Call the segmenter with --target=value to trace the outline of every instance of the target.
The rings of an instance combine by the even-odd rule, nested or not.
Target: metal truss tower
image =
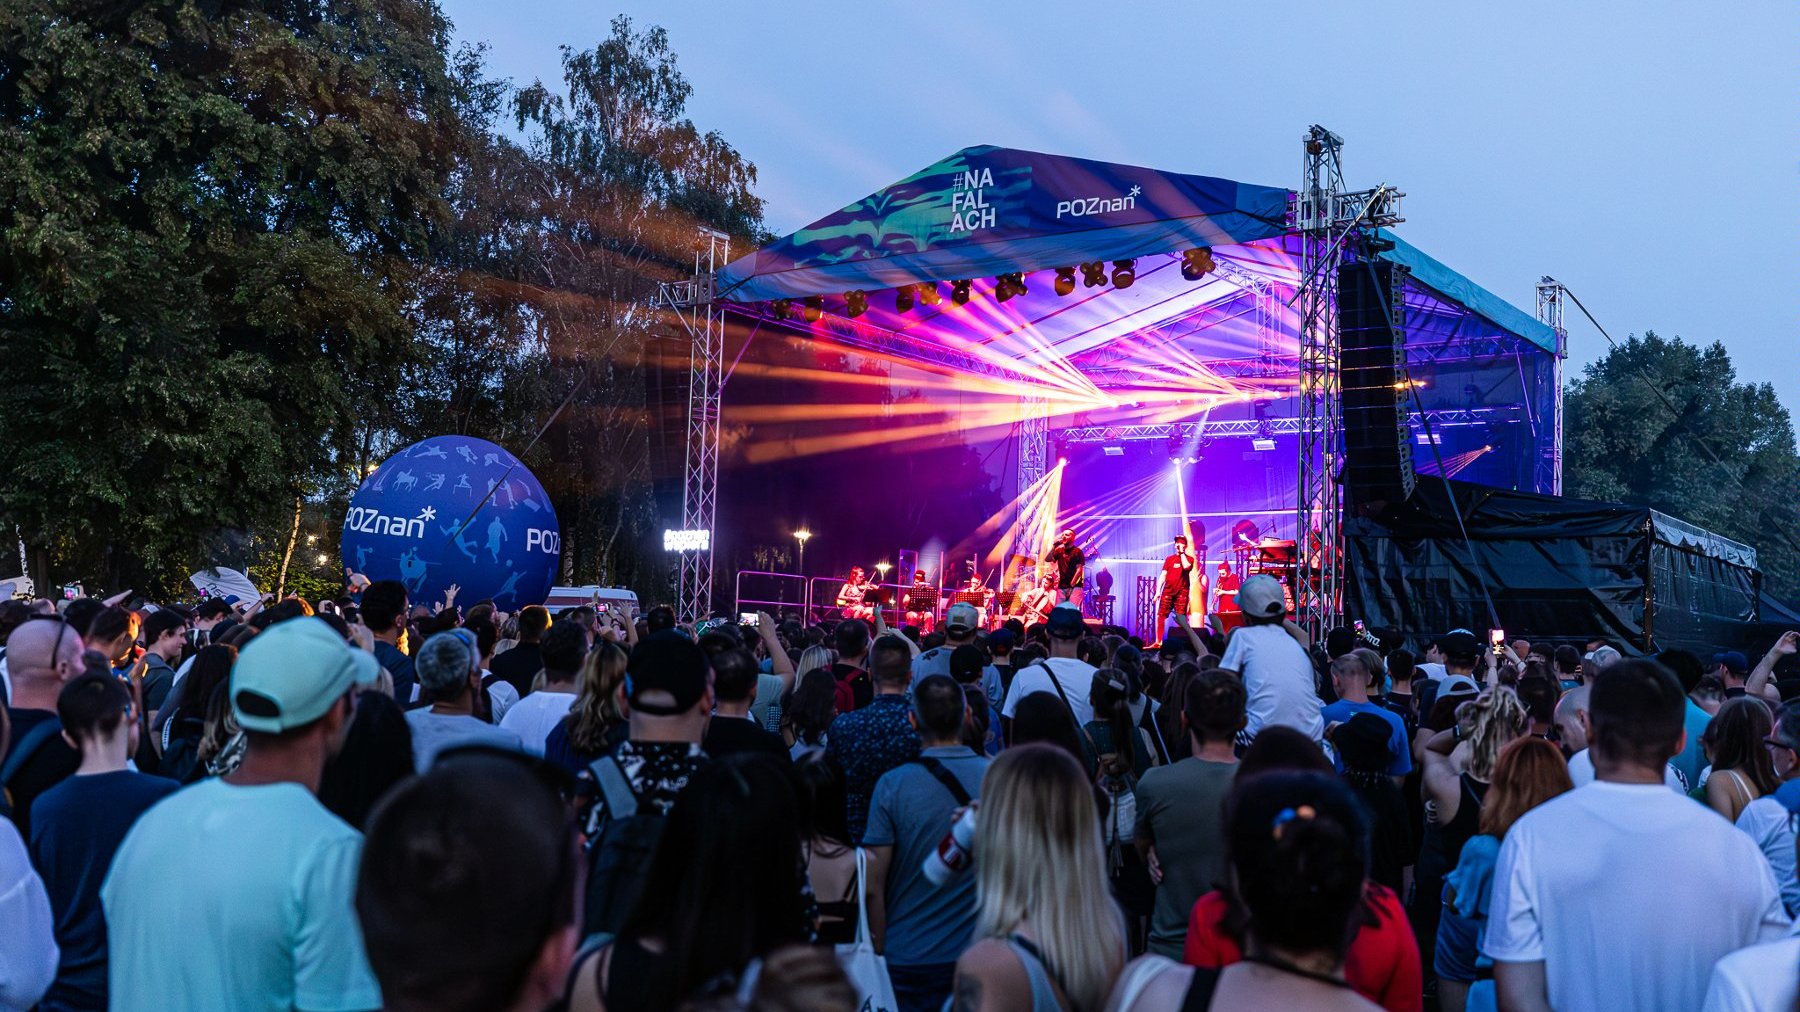
[[[1046,398],[1021,397],[1021,416],[1018,426],[1018,442],[1017,494],[1022,498],[1027,490],[1048,474],[1050,402]],[[1039,558],[1039,550],[1048,547],[1034,544],[1030,541],[1035,532],[1026,527],[1026,517],[1022,509],[1015,523],[1014,551]]]
[[[661,283],[653,305],[671,314],[691,338],[691,349],[682,524],[685,530],[706,532],[706,548],[681,551],[676,610],[683,621],[694,622],[710,616],[714,575],[712,545],[716,519],[721,402],[724,383],[724,311],[714,304],[714,272],[729,261],[729,238],[723,232],[701,227],[695,247],[693,276],[687,280]]]
[[[1552,438],[1549,447],[1538,455],[1539,481],[1538,488],[1544,488],[1543,477],[1548,477],[1551,490],[1556,495],[1562,495],[1562,458],[1564,435],[1563,384],[1563,363],[1567,354],[1567,333],[1564,323],[1565,288],[1551,276],[1542,276],[1536,288],[1536,315],[1538,320],[1552,328],[1557,336],[1550,381],[1552,385]]]
[[[1304,137],[1303,181],[1293,207],[1293,228],[1302,240],[1302,286],[1296,297],[1300,316],[1300,430],[1296,518],[1297,572],[1295,591],[1295,619],[1316,637],[1339,623],[1343,558],[1341,524],[1343,501],[1338,479],[1342,463],[1342,414],[1337,311],[1337,269],[1351,252],[1347,240],[1357,232],[1372,240],[1376,229],[1399,223],[1399,192],[1385,185],[1370,190],[1345,191],[1341,158],[1343,138],[1315,124]]]

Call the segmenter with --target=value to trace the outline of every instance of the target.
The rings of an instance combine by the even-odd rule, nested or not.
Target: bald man
[[[22,623],[7,639],[6,652],[13,690],[7,712],[11,728],[9,751],[0,763],[0,777],[12,802],[9,815],[24,839],[30,840],[29,808],[37,796],[73,774],[80,764],[80,753],[62,737],[55,704],[64,684],[83,672],[83,638],[60,619],[33,619]]]

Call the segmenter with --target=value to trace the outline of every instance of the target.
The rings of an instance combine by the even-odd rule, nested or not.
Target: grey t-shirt
[[[493,747],[523,752],[525,747],[517,733],[487,723],[475,717],[461,714],[437,714],[426,708],[407,711],[404,716],[411,729],[416,768],[421,773],[428,769],[438,753],[446,749],[476,745]]]
[[[886,884],[887,921],[884,956],[892,965],[903,966],[954,963],[968,946],[976,915],[974,875],[968,872],[938,888],[923,876],[923,863],[951,827],[951,815],[960,805],[946,786],[921,764],[908,762],[888,772],[878,780],[871,802],[863,846],[892,846]],[[977,798],[989,760],[964,746],[924,748],[920,756],[938,759],[973,798]]]
[[[1154,842],[1164,879],[1157,888],[1148,944],[1150,951],[1179,960],[1183,952],[1188,921],[1197,898],[1215,888],[1225,874],[1224,836],[1222,806],[1239,766],[1192,757],[1146,771],[1136,787],[1137,820],[1136,837]]]

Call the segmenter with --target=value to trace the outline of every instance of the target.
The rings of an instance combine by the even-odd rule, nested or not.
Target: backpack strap
[[[920,756],[907,761],[922,766],[950,792],[959,806],[966,806],[971,803],[972,797],[960,782],[941,761],[933,757]]]
[[[35,725],[18,740],[3,765],[0,765],[0,787],[8,784],[39,749],[49,740],[61,731],[60,721],[53,719],[46,719]]]
[[[1075,715],[1070,700],[1055,674],[1045,661],[1039,659],[1031,665],[1042,669],[1063,703],[1077,731],[1085,741],[1090,751],[1095,757],[1097,766],[1100,753],[1091,735]]]
[[[1204,967],[1196,967],[1191,982],[1178,1012],[1206,1012],[1211,1006],[1218,987],[1221,972],[1220,968]]]

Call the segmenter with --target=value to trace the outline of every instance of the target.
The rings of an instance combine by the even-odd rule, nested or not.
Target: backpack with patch
[[[1129,756],[1116,751],[1098,755],[1095,785],[1109,799],[1108,813],[1102,829],[1107,852],[1109,873],[1116,874],[1123,868],[1125,849],[1134,845],[1137,810],[1135,794],[1136,779]]]
[[[606,754],[588,766],[605,805],[596,817],[602,820],[589,831],[588,874],[585,893],[584,936],[599,934],[617,935],[638,900],[667,819],[652,806],[643,804],[616,758]]]

